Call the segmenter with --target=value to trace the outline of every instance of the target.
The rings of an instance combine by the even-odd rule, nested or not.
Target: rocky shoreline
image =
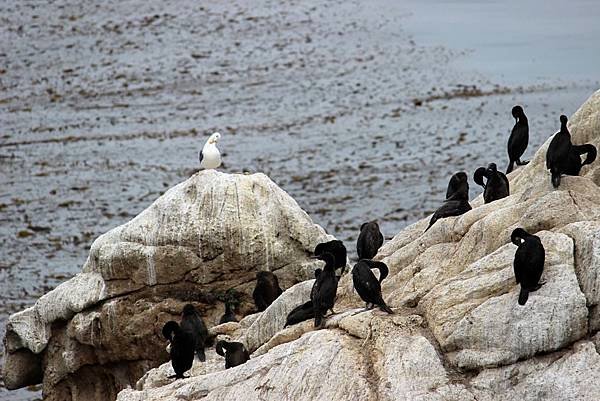
[[[325,330],[313,331],[311,321],[281,330],[287,313],[309,294],[315,262],[307,258],[316,243],[330,238],[296,203],[264,174],[233,175],[210,171],[201,172],[173,188],[129,222],[96,239],[81,273],[38,300],[34,306],[11,316],[5,341],[4,381],[10,389],[43,381],[44,397],[49,400],[95,400],[248,399],[473,400],[596,400],[600,398],[600,274],[598,268],[600,244],[600,169],[596,163],[585,167],[580,177],[565,177],[559,189],[553,190],[543,161],[549,140],[536,153],[530,164],[510,174],[511,196],[483,206],[481,195],[471,203],[475,209],[459,217],[444,219],[425,233],[426,219],[409,226],[384,245],[377,256],[391,268],[383,287],[384,297],[397,314],[389,316],[376,311],[363,312],[349,275],[341,277],[335,316],[329,319]],[[177,315],[184,303],[193,300],[211,323],[224,309],[219,294],[233,287],[240,293],[241,314],[251,311],[250,291],[256,270],[273,270],[286,290],[266,311],[210,329],[216,335],[227,335],[242,341],[252,353],[250,362],[225,372],[212,350],[207,353],[208,363],[194,365],[191,378],[172,382],[166,379],[169,364],[150,370],[168,359],[160,333],[161,324]],[[539,235],[546,249],[545,285],[532,295],[525,308],[516,304],[518,289],[511,272],[514,249],[508,238],[517,225]],[[573,142],[600,145],[600,90],[569,119]]]

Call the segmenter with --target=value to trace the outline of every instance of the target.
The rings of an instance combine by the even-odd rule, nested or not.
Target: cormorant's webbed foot
[[[536,286],[531,289],[530,288],[530,292],[536,291],[540,289],[545,283],[546,285],[546,282],[539,282]]]

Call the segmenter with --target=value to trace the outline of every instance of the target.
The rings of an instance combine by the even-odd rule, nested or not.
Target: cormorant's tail
[[[393,310],[387,306],[387,305],[383,300],[379,305],[378,303],[379,308],[383,311],[387,312],[389,314],[394,314]]]
[[[205,352],[203,347],[198,347],[196,350],[196,355],[201,362],[205,362],[206,360]]]
[[[551,177],[552,184],[554,188],[558,188],[560,184],[561,178],[560,172],[557,171],[553,169],[554,170],[551,170],[552,179]]]
[[[513,171],[514,165],[514,161],[511,160],[509,163],[508,168],[507,166],[506,174],[508,174]]]
[[[426,228],[425,232],[429,230],[433,224],[438,220],[433,217],[432,217],[427,228]]]
[[[312,301],[309,301],[297,307],[288,314],[284,327],[290,326],[315,317],[314,310],[312,306]]]
[[[529,290],[525,288],[521,287],[521,288],[518,301],[519,305],[525,305],[528,299],[529,295]]]

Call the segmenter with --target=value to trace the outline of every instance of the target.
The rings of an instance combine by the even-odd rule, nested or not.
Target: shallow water
[[[4,331],[7,315],[31,305],[37,298],[80,270],[93,240],[102,233],[131,219],[155,200],[163,191],[190,176],[197,167],[197,152],[210,132],[220,130],[225,172],[262,171],[291,194],[313,219],[339,238],[353,251],[358,228],[366,220],[379,219],[386,238],[435,209],[443,199],[448,176],[459,170],[472,171],[492,161],[505,169],[507,138],[513,123],[509,110],[516,102],[524,105],[532,127],[528,156],[558,128],[558,114],[571,114],[598,87],[592,73],[600,51],[582,52],[583,80],[566,63],[549,72],[534,64],[499,63],[485,34],[475,41],[471,31],[444,22],[479,14],[481,6],[462,1],[431,1],[431,10],[412,0],[400,4],[386,0],[370,2],[267,1],[243,2],[146,1],[58,2],[37,6],[38,2],[10,0],[0,3],[0,297],[0,330]],[[590,12],[575,18],[582,48],[598,38],[593,27],[584,35]],[[39,397],[39,392],[7,392],[0,388],[0,398],[13,401]],[[531,46],[527,41],[512,45],[507,40],[502,51]],[[436,18],[434,35],[424,15]],[[532,74],[525,79],[518,72],[525,68]],[[471,186],[471,197],[480,192]]]

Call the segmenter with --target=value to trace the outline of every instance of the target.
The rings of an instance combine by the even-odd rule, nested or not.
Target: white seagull
[[[214,169],[218,168],[221,164],[221,156],[219,151],[216,145],[221,136],[219,132],[214,132],[209,138],[202,149],[199,153],[200,169]]]

